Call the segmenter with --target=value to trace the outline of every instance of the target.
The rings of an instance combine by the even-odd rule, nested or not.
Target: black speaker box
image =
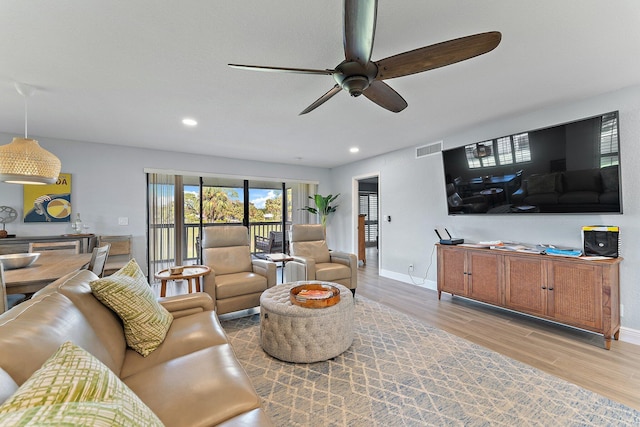
[[[583,236],[584,256],[603,256],[615,258],[619,257],[619,227],[615,226],[584,226],[582,229]]]

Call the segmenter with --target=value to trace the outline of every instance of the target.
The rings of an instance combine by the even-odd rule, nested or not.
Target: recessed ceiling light
[[[184,118],[182,121],[182,123],[186,126],[190,126],[192,127],[197,125],[198,123],[195,119],[189,118]]]
[[[356,153],[359,152],[359,148],[357,147],[353,147],[348,150],[352,153]]]

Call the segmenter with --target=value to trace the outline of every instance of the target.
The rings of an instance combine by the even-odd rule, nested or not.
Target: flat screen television
[[[542,129],[524,132],[483,141],[443,151],[442,155],[444,167],[448,211],[449,215],[468,214],[593,213],[622,213],[622,198],[620,182],[619,113],[616,111]]]

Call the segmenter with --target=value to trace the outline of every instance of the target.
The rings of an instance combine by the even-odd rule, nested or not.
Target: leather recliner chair
[[[276,284],[276,263],[264,260],[252,260],[250,251],[249,236],[247,228],[243,226],[211,226],[203,228],[203,264],[211,268],[211,273],[204,277],[204,290],[213,298],[217,315],[251,308],[259,306],[262,292]]]
[[[314,224],[298,224],[292,225],[291,236],[291,254],[294,260],[286,263],[285,272],[287,281],[315,280],[339,283],[350,289],[354,295],[357,285],[357,256],[353,254],[329,250],[325,240],[323,226]]]

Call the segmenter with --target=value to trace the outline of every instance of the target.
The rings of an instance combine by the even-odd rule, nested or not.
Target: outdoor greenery
[[[243,200],[239,200],[239,194],[234,188],[214,187],[204,187],[203,192],[203,207],[202,218],[204,223],[237,223],[242,222],[243,214]],[[282,218],[282,194],[275,198],[266,200],[264,209],[259,209],[252,203],[249,204],[249,222],[279,222]],[[187,192],[185,195],[184,205],[185,223],[199,223],[199,215],[200,201],[195,193]]]

